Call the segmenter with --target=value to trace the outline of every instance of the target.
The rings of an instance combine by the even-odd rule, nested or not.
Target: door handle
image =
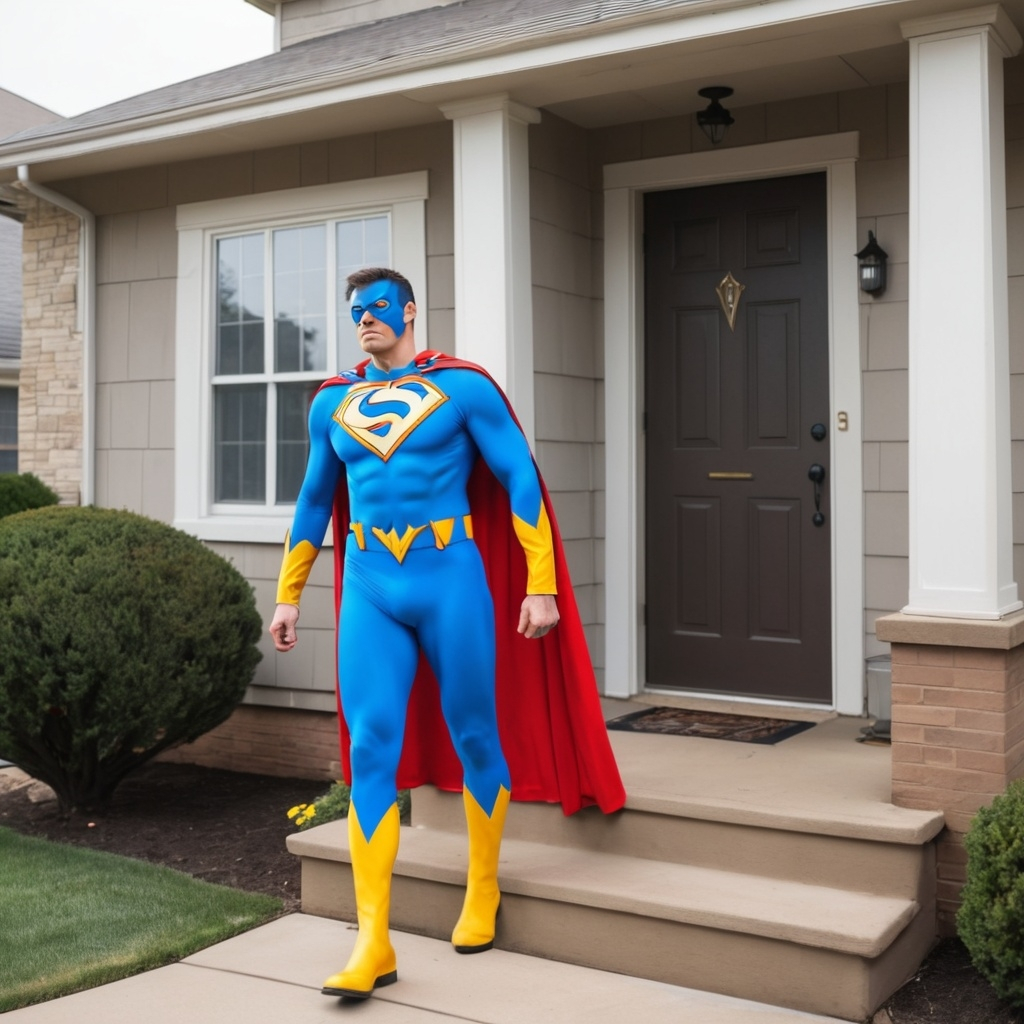
[[[814,492],[815,512],[812,517],[812,522],[816,527],[820,527],[825,524],[826,518],[820,509],[821,499],[821,488],[826,476],[826,470],[824,466],[815,462],[809,468],[808,473],[808,477],[814,485]]]

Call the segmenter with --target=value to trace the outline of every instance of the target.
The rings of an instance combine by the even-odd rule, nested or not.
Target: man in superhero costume
[[[566,814],[592,802],[608,813],[622,806],[625,796],[614,762],[549,500],[523,435],[502,392],[481,367],[435,353],[415,353],[415,302],[409,281],[394,271],[374,267],[349,276],[347,293],[359,343],[370,359],[324,384],[310,405],[308,464],[285,549],[271,634],[279,652],[295,647],[300,594],[333,515],[335,538],[339,696],[343,767],[352,789],[348,825],[359,929],[347,967],[324,982],[323,993],[360,999],[397,980],[396,958],[388,933],[391,874],[399,843],[398,789],[427,782],[463,793],[469,839],[469,868],[464,906],[451,938],[458,953],[491,949],[500,895],[496,878],[500,843],[509,798],[561,801]]]

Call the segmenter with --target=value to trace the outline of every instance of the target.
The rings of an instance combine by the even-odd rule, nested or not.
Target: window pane
[[[262,339],[264,312],[263,298],[264,284],[264,234],[259,234],[221,239],[217,241],[218,295],[216,372],[220,374],[259,373],[263,371]],[[255,340],[258,336],[258,351]]]
[[[391,260],[390,245],[390,219],[387,215],[341,221],[336,224],[337,258],[337,297],[338,361],[339,368],[348,368],[365,358],[357,342],[349,311],[349,304],[345,299],[348,275],[356,270],[370,266],[390,266]]]
[[[275,328],[275,372],[326,370],[326,225],[274,230],[274,306]]]
[[[308,434],[307,419],[309,404],[317,386],[315,382],[279,385],[277,389],[277,504],[294,503],[298,496],[304,474],[308,451]]]
[[[337,225],[337,249],[339,300],[343,299],[346,277],[355,270],[369,266],[390,266],[389,219],[385,214],[380,216],[341,221]]]
[[[0,473],[16,473],[18,468],[17,463],[17,451],[0,449]]]
[[[18,438],[18,392],[16,388],[2,387],[0,391],[0,445],[9,445],[16,446]]]
[[[340,221],[336,227],[337,251],[337,258],[339,273],[339,300],[344,297],[344,282],[347,275],[358,266],[362,266],[363,244],[363,220],[358,220]]]
[[[235,385],[215,387],[215,463],[214,500],[218,502],[264,502],[266,494],[266,388],[262,385]]]
[[[298,324],[292,320],[276,320],[275,325],[275,372],[294,372],[301,369],[300,356],[300,334]]]
[[[241,341],[242,373],[262,373],[263,369],[264,345],[264,325],[261,321],[254,323],[246,323],[241,326]]]
[[[366,247],[364,255],[365,266],[390,266],[389,221],[385,215],[380,217],[370,218],[365,221],[365,229]]]

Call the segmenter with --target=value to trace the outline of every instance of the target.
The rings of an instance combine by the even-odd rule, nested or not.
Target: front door
[[[829,469],[829,429],[826,180],[822,173],[759,181],[650,193],[645,198],[646,620],[648,686],[749,697],[827,703],[832,700]]]

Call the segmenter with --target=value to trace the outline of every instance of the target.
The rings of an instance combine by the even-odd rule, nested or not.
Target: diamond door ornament
[[[716,292],[719,298],[721,306],[731,331],[735,329],[735,321],[738,310],[741,295],[746,286],[736,280],[729,271],[716,288]]]

